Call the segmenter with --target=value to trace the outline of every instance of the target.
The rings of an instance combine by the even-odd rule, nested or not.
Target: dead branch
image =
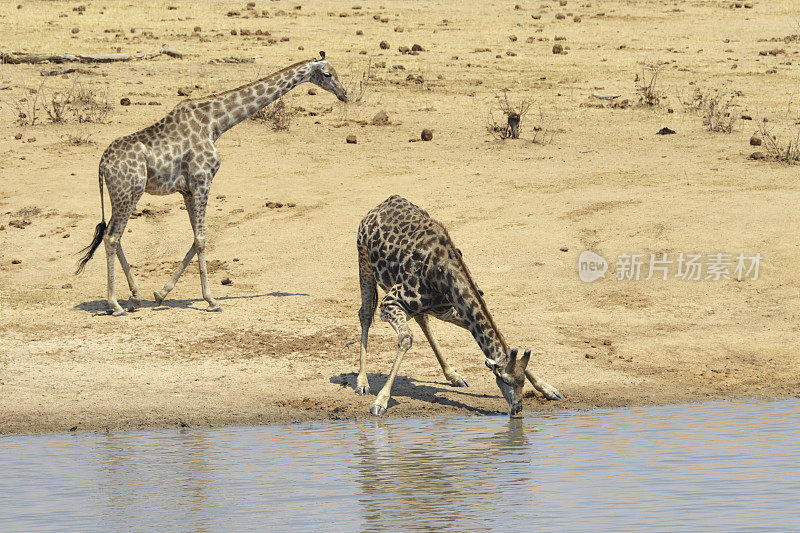
[[[176,58],[181,58],[185,54],[164,44],[160,50],[146,53],[121,53],[99,54],[68,54],[31,53],[18,51],[0,51],[0,63],[11,64],[34,64],[46,62],[55,63],[75,62],[86,63],[102,63],[137,60],[148,60],[164,55]]]

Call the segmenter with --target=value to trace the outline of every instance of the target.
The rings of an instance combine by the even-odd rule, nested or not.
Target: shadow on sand
[[[389,409],[400,402],[394,401],[394,397],[404,397],[455,408],[480,415],[505,415],[505,411],[488,410],[483,408],[472,406],[447,397],[437,396],[438,392],[446,392],[464,397],[480,398],[493,397],[489,395],[467,392],[462,388],[443,383],[427,381],[422,381],[398,375],[392,387],[392,396],[388,405]],[[370,387],[370,396],[376,396],[386,382],[389,375],[368,373],[367,376]],[[329,382],[355,389],[357,375],[355,372],[338,374],[330,378]],[[370,401],[365,396],[365,409],[369,408]]]
[[[156,306],[154,300],[142,300],[142,308],[150,308],[155,311],[162,311],[171,308],[179,308],[201,310],[205,310],[205,300],[201,298],[189,299],[171,299],[167,298],[160,306]],[[80,303],[74,306],[73,309],[85,311],[97,315],[111,314],[106,300],[94,300]],[[250,299],[268,297],[311,296],[307,293],[295,293],[275,291],[270,293],[240,296],[228,296],[215,298],[220,301]],[[131,313],[137,310],[130,301],[121,299],[120,304]]]

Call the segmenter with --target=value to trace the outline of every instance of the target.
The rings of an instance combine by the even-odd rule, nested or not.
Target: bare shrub
[[[372,58],[370,58],[365,69],[358,74],[353,75],[346,81],[343,84],[347,93],[349,103],[356,103],[362,100],[367,90],[371,74],[371,70]]]
[[[527,113],[531,106],[530,100],[522,100],[519,104],[515,105],[509,101],[507,92],[504,92],[502,96],[496,96],[499,102],[499,111],[505,118],[505,124],[497,120],[494,114],[496,110],[490,107],[487,128],[491,135],[498,139],[519,138],[520,124],[521,120]]]
[[[295,112],[291,105],[285,101],[283,97],[279,97],[276,101],[257,112],[251,117],[255,120],[267,123],[275,131],[288,131]]]
[[[101,94],[93,89],[84,85],[79,83],[74,86],[71,92],[74,115],[79,123],[106,123],[112,107],[108,101],[108,94],[107,90]]]
[[[39,117],[39,106],[40,92],[35,89],[28,89],[23,96],[11,102],[16,115],[16,122],[21,125],[35,125]]]
[[[537,144],[549,144],[553,139],[555,134],[555,130],[552,126],[554,119],[550,116],[546,115],[543,109],[539,108],[538,120],[536,124],[533,128],[534,134],[532,141]]]
[[[106,91],[102,96],[94,90],[79,83],[73,84],[69,89],[48,91],[43,80],[38,89],[26,90],[26,95],[13,102],[17,122],[21,125],[35,125],[43,115],[52,123],[61,123],[66,122],[71,118],[80,123],[86,122],[105,123],[112,108],[109,104]]]
[[[763,141],[764,150],[768,158],[781,163],[791,165],[795,165],[800,164],[800,129],[797,130],[792,137],[786,143],[779,141],[775,135],[768,131],[765,123],[761,122],[759,126],[759,133]]]
[[[695,87],[688,99],[679,94],[679,99],[685,112],[692,112],[697,113],[703,118],[703,123],[710,131],[728,133],[732,132],[738,117],[734,110],[737,106],[736,99],[741,93],[737,91],[731,92],[716,90],[707,90],[700,87]]]
[[[51,122],[56,123],[65,122],[66,114],[70,109],[72,101],[70,92],[65,93],[59,91],[51,92],[48,96],[43,96],[41,100],[43,108]],[[42,85],[39,92],[41,93],[44,85]]]
[[[635,78],[636,90],[640,95],[639,104],[654,107],[659,105],[661,101],[665,96],[658,86],[658,79],[661,72],[661,67],[657,66],[647,66],[642,68],[642,73],[641,77],[637,74]]]

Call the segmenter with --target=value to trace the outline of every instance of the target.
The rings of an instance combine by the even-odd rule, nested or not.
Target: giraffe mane
[[[195,102],[209,99],[213,99],[250,87],[267,79],[275,76],[304,64],[319,61],[318,59],[314,58],[311,59],[297,62],[271,74],[235,88],[220,92],[210,94],[205,96],[183,100],[185,102]]]
[[[498,340],[503,348],[503,353],[507,356],[508,350],[508,346],[503,336],[495,322],[467,266],[466,265],[460,252],[455,246],[445,226],[439,221],[432,219],[442,230],[447,240],[447,246],[452,253],[457,259],[457,263],[459,268],[466,278],[472,292],[474,298],[478,301],[481,311],[484,315],[497,336]]]

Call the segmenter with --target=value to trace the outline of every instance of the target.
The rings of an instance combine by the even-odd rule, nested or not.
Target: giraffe
[[[564,399],[559,391],[528,370],[530,349],[519,358],[517,349],[510,350],[488,310],[481,291],[477,286],[465,264],[460,251],[454,245],[443,225],[430,217],[426,211],[395,194],[367,213],[360,223],[357,240],[362,305],[359,311],[361,330],[360,365],[355,391],[362,396],[370,391],[365,371],[368,333],[378,302],[377,284],[386,292],[380,304],[380,319],[390,323],[398,335],[397,355],[387,380],[369,410],[378,417],[386,412],[393,384],[403,356],[412,345],[413,337],[406,321],[413,316],[429,343],[447,380],[456,387],[469,386],[464,378],[450,367],[430,330],[429,315],[457,325],[471,332],[486,357],[485,363],[495,374],[496,382],[508,404],[510,417],[521,416],[523,387],[526,376],[535,388],[551,401]]]
[[[311,82],[332,93],[341,101],[347,102],[347,93],[324,54],[320,51],[320,58],[299,62],[270,75],[234,89],[204,97],[182,101],[160,121],[144,129],[113,141],[102,155],[99,166],[99,181],[102,221],[97,225],[92,243],[81,251],[84,255],[79,262],[76,274],[80,274],[102,240],[106,251],[108,284],[108,304],[114,316],[127,314],[116,299],[114,281],[115,255],[119,260],[132,293],[131,302],[141,306],[141,297],[120,243],[127,222],[142,194],[166,195],[179,192],[183,197],[194,234],[193,244],[172,276],[161,291],[154,291],[155,305],[160,305],[194,256],[198,257],[202,294],[209,306],[207,311],[221,311],[220,306],[212,296],[208,284],[205,255],[206,233],[205,211],[211,183],[221,163],[214,143],[223,133],[252,115],[300,83]],[[104,180],[111,200],[112,212],[107,226],[105,222],[103,191]]]

